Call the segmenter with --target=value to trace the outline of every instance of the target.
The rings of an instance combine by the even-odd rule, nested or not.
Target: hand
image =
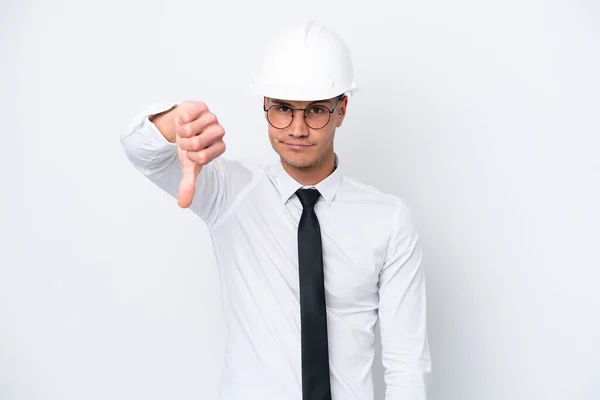
[[[225,130],[219,123],[217,118],[204,103],[187,101],[183,103],[174,109],[175,126],[176,134],[177,154],[182,166],[182,177],[179,188],[178,197],[179,207],[186,208],[191,205],[195,192],[196,179],[203,166],[207,164],[224,153],[226,147],[223,141]]]

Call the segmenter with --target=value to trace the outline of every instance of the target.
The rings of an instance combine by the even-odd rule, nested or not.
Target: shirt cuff
[[[162,134],[153,122],[149,121],[151,116],[168,110],[181,103],[157,103],[146,108],[135,116],[123,136],[124,138],[134,133],[141,133],[148,141],[152,148],[157,149],[176,147],[176,144],[168,141]]]

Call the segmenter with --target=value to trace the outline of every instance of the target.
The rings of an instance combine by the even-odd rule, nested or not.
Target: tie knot
[[[320,192],[315,189],[298,189],[296,193],[304,209],[305,208],[309,208],[314,207],[317,201],[320,196]]]

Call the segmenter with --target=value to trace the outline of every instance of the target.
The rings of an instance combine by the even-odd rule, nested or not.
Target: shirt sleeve
[[[135,167],[139,171],[151,181],[173,197],[177,199],[182,173],[181,164],[177,156],[176,144],[168,142],[154,124],[149,120],[149,116],[169,109],[173,105],[155,105],[136,116],[128,128],[121,136],[121,144],[128,159]],[[204,166],[198,176],[193,201],[189,208],[210,226],[214,225],[233,203],[236,198],[251,181],[252,175],[250,170],[237,161],[227,159],[221,156]]]
[[[427,396],[427,387],[431,366],[426,324],[426,292],[424,271],[422,266],[423,252],[413,217],[405,202],[400,200],[393,219],[394,228],[389,239],[387,255],[379,277],[379,318],[382,347],[382,360],[385,372],[386,400],[425,400]]]

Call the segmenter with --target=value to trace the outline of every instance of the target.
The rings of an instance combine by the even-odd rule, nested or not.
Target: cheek
[[[269,130],[268,135],[271,146],[278,151],[282,150],[281,149],[280,138],[281,140],[281,132],[277,131],[273,132],[272,130]]]
[[[277,139],[279,136],[279,132],[275,132],[273,128],[271,128],[268,130],[268,134],[269,140],[273,143],[277,143],[278,140]]]
[[[321,133],[320,137],[319,138],[319,142],[323,144],[328,144],[332,142],[334,138],[335,128],[336,127],[332,127],[331,129],[326,132]]]

